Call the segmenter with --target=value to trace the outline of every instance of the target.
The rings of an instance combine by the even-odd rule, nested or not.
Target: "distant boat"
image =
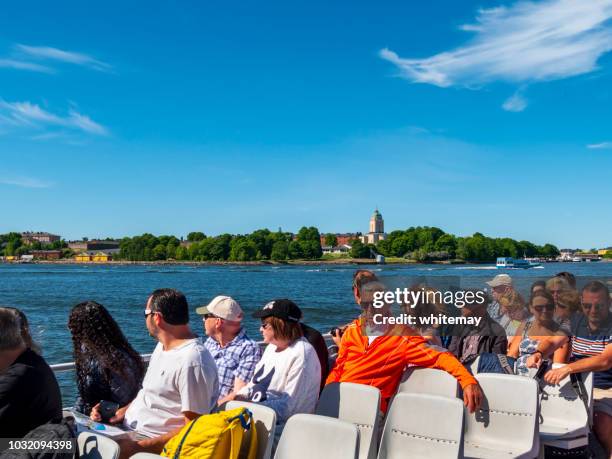
[[[498,257],[497,260],[496,265],[498,269],[526,269],[540,266],[542,264],[538,262],[534,262],[524,259],[515,259],[511,257]]]

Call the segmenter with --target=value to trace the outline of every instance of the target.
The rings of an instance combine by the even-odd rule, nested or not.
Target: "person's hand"
[[[340,347],[341,339],[341,333],[340,328],[336,328],[335,331],[335,333],[331,335],[333,341],[336,346]]]
[[[129,406],[130,405],[125,405],[127,406],[121,407],[116,411],[116,412],[114,416],[109,419],[109,423],[112,424],[117,424],[123,422],[124,418],[125,418],[125,414]]]
[[[547,383],[552,384],[559,384],[561,380],[562,380],[571,374],[571,369],[568,364],[564,366],[550,371],[549,371],[544,375],[544,379]]]
[[[478,384],[472,384],[468,386],[463,390],[464,405],[468,408],[470,413],[473,413],[480,408],[484,396],[480,387]]]
[[[96,422],[102,422],[102,417],[99,411],[100,403],[99,403],[92,407],[90,415],[90,419]]]
[[[142,450],[136,441],[128,438],[121,439],[116,440],[120,448],[120,454],[119,459],[128,459],[132,456],[138,452]]]
[[[529,368],[539,368],[543,360],[543,357],[540,351],[530,355],[526,361],[526,366]]]

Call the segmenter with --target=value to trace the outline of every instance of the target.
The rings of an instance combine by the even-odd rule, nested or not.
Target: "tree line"
[[[260,229],[248,234],[208,236],[201,232],[192,232],[187,235],[187,244],[172,235],[157,236],[147,233],[138,236],[121,238],[119,246],[120,250],[114,259],[130,261],[157,261],[168,260],[191,261],[255,261],[266,260],[279,261],[305,259],[316,260],[322,258],[321,236],[317,227],[302,227],[297,234],[280,231],[273,232],[267,229]],[[364,244],[358,239],[351,240],[350,258],[370,258],[379,253],[387,257],[409,258],[420,262],[457,259],[472,262],[492,262],[497,257],[530,257],[553,258],[559,255],[559,250],[552,244],[537,245],[527,241],[519,241],[509,238],[492,238],[479,233],[464,237],[458,237],[435,227],[419,226],[389,233],[386,239],[374,244]],[[20,256],[34,250],[62,249],[67,258],[72,255],[63,240],[45,245],[37,243],[24,245],[19,233],[0,234],[0,255]],[[329,232],[323,236],[324,245],[337,246],[337,236]],[[608,252],[605,257],[612,258],[612,252]]]

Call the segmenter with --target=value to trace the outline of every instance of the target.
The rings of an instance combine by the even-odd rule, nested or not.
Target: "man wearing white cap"
[[[205,342],[205,346],[213,357],[218,369],[220,392],[218,403],[220,405],[229,399],[228,396],[238,391],[252,379],[255,367],[261,357],[261,352],[257,343],[246,336],[246,332],[242,326],[243,312],[238,302],[229,296],[216,296],[208,305],[197,308],[195,313],[203,315],[204,329],[208,337]]]
[[[500,305],[499,300],[510,291],[513,289],[512,278],[507,274],[498,274],[490,281],[486,282],[492,289],[491,293],[493,300],[487,309],[490,316],[494,321],[498,322],[503,319],[504,313]]]

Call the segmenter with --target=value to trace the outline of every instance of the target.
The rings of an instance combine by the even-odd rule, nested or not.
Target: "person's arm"
[[[507,352],[507,356],[515,358],[518,358],[520,352],[519,351],[520,343],[522,339],[521,335],[517,333],[517,335],[512,337],[509,348]]]
[[[559,348],[567,344],[566,360],[564,361],[567,362],[569,358],[569,350],[571,346],[569,337],[564,334],[557,336],[552,336],[546,337],[540,340],[536,349],[533,354],[529,356],[526,362],[526,366],[529,368],[539,368],[543,360],[554,353]]]
[[[556,369],[548,371],[544,376],[545,381],[551,384],[557,384],[566,377],[571,374],[592,371],[606,371],[612,368],[612,344],[608,344],[602,353],[598,355],[578,360]]]
[[[253,345],[245,348],[244,352],[240,355],[239,364],[235,371],[235,376],[232,391],[218,400],[218,405],[220,406],[228,401],[235,399],[238,392],[247,385],[252,378],[257,364],[260,360],[262,355],[260,347],[257,343],[253,343]]]
[[[342,336],[337,357],[335,363],[333,367],[330,371],[326,380],[326,384],[334,382],[340,382],[346,360],[348,355],[348,351],[350,346],[348,339],[348,335],[349,331],[347,327],[347,329]]]
[[[126,405],[119,408],[116,412],[114,416],[110,418],[108,422],[111,424],[116,424],[120,423],[124,420],[126,412],[131,404],[131,402]],[[102,417],[99,411],[100,403],[93,406],[90,414],[90,419],[96,422],[102,422]]]
[[[183,412],[184,418],[184,425],[173,430],[167,433],[153,438],[149,438],[136,441],[131,439],[121,439],[116,441],[120,447],[120,459],[127,459],[139,452],[146,452],[155,454],[159,454],[163,449],[164,445],[171,439],[180,432],[182,428],[194,419],[198,417],[199,413],[189,412]]]
[[[479,408],[482,401],[483,395],[477,381],[459,361],[457,358],[447,351],[442,352],[428,345],[422,337],[413,336],[404,338],[409,341],[406,353],[406,362],[423,367],[439,369],[446,371],[457,379],[464,392],[464,402],[471,413]]]
[[[565,363],[569,361],[571,349],[569,339],[565,339],[562,337],[555,337],[555,338],[565,342],[563,345],[555,350],[553,354],[553,363]]]

